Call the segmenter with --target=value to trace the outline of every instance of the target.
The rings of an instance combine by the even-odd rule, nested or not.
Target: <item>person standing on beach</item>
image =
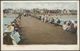
[[[65,30],[66,31],[68,26],[67,26],[66,22],[67,24],[66,20],[62,26],[64,31]]]
[[[11,34],[14,30],[14,26],[13,26],[10,24],[9,26],[8,24],[4,30],[4,34],[5,33]]]
[[[41,19],[42,23],[44,20],[44,16],[42,14]]]
[[[47,17],[46,19],[46,14],[44,17],[44,23],[46,23]]]
[[[22,15],[23,14],[19,13],[18,17],[21,21],[21,17]]]
[[[10,24],[10,25],[7,26],[6,29],[3,34],[4,38],[3,36],[3,43],[5,44],[12,45],[13,44],[12,40],[11,35],[14,35],[12,34],[14,30],[14,26]]]
[[[53,24],[54,22],[54,18],[52,16],[51,21],[50,23]]]
[[[7,29],[8,27],[8,32],[10,32],[10,34],[14,32],[14,26],[12,25],[8,25]]]

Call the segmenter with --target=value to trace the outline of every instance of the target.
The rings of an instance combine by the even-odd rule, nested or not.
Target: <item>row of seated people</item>
[[[53,24],[57,26],[57,25],[62,26],[63,30],[71,32],[77,32],[77,21],[73,21],[69,20],[67,21],[63,21],[57,17],[57,18],[52,17],[44,15],[40,15],[42,16],[34,16],[34,18],[36,18],[40,20],[45,23],[49,23]],[[61,23],[62,23],[62,24],[61,25]]]
[[[10,45],[14,44],[18,44],[19,43],[21,39],[20,32],[19,21],[17,17],[13,22],[10,23],[12,24],[7,25],[9,24],[5,24],[4,27],[5,27],[3,35],[3,43],[6,44]]]

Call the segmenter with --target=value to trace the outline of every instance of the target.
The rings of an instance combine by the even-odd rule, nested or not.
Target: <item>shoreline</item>
[[[23,41],[20,41],[19,45],[24,44],[24,45],[27,44],[61,44],[59,45],[64,44],[77,44],[77,34],[74,34],[70,32],[66,32],[61,28],[63,27],[52,25],[54,24],[45,23],[37,19],[32,17],[26,16],[27,17],[22,17],[21,20],[21,24],[18,26],[21,26],[22,34],[21,35],[23,39],[21,40]],[[57,31],[58,31],[58,32],[57,33]]]

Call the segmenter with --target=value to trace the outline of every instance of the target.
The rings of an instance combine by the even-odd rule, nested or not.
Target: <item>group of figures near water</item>
[[[54,17],[53,15],[53,17],[49,15],[45,15],[35,16],[30,15],[30,16],[38,19],[45,23],[55,24],[53,25],[58,26],[62,26],[63,30],[68,32],[77,33],[77,21],[71,20],[69,20],[65,21],[67,20],[64,21],[57,17]]]
[[[69,21],[62,21],[60,18],[56,17],[57,18],[53,17],[52,17],[45,15],[33,16],[35,15],[23,15],[25,14],[21,15],[21,14],[17,17],[15,18],[17,19],[13,19],[15,20],[10,23],[12,24],[5,24],[4,26],[5,28],[3,34],[3,43],[6,44],[10,45],[15,44],[19,44],[22,39],[22,35],[21,24],[21,17],[26,17],[30,16],[39,20],[45,23],[54,24],[56,26],[61,26],[63,30],[69,32],[73,33],[77,33],[77,21],[67,20]]]
[[[15,44],[13,45],[17,44],[16,45],[21,41],[21,29],[20,25],[21,21],[20,22],[20,17],[18,16],[19,17],[15,17],[17,18],[13,20],[15,21],[13,21],[9,24],[5,24],[4,26],[5,28],[3,34],[3,43],[9,45]]]

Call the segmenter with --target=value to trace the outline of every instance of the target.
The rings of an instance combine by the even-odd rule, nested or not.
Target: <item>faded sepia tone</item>
[[[15,2],[17,3],[13,2],[4,2],[3,5],[3,30],[4,34],[3,32],[4,40],[3,38],[4,44],[12,45],[13,44],[25,45],[32,44],[77,44],[77,26],[75,29],[74,24],[76,27],[77,23],[77,3],[75,2],[33,2],[35,3],[31,2]],[[65,22],[67,22],[69,26],[68,25],[66,30],[64,26]],[[9,29],[6,29],[7,28]]]

